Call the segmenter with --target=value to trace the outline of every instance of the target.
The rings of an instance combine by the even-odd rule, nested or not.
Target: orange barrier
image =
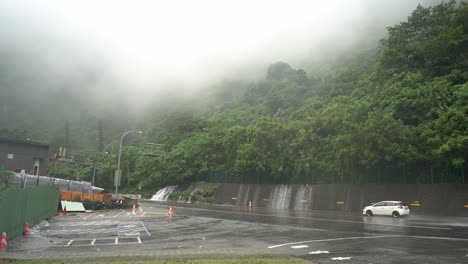
[[[71,192],[61,192],[60,195],[60,200],[71,201],[72,201],[72,199]]]
[[[86,202],[84,201],[98,202],[111,203],[112,201],[112,194],[94,194],[90,193],[74,192],[61,192],[60,197],[61,200],[70,201],[77,201]]]

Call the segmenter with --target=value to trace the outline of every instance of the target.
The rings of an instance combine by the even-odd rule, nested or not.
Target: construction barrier
[[[73,192],[61,192],[60,195],[60,200],[68,201],[85,202],[87,201],[92,202],[111,203],[112,199],[112,194],[95,194],[91,193]]]
[[[56,215],[59,201],[59,192],[55,186],[41,186],[36,188],[18,189],[8,189],[0,190],[0,232],[6,232],[11,239],[22,234],[24,230],[25,223],[29,223],[29,225],[33,226],[50,217]]]

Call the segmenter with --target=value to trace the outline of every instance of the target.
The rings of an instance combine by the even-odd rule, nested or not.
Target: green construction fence
[[[13,238],[21,234],[24,229],[24,224],[27,223],[32,227],[40,222],[57,214],[60,192],[55,186],[42,186],[42,187],[22,189],[0,189],[0,232],[7,232],[9,239]]]

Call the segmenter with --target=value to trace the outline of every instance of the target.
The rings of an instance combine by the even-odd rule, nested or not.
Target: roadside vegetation
[[[248,83],[239,80],[223,81],[216,88],[216,93],[208,94],[204,101],[178,111],[171,107],[149,111],[136,127],[144,129],[144,135],[130,137],[123,148],[122,159],[122,191],[150,193],[161,186],[193,182],[274,183],[336,182],[359,183],[367,182],[430,183],[424,176],[440,173],[442,182],[461,182],[463,175],[467,175],[468,145],[468,3],[450,1],[431,7],[417,7],[406,21],[389,27],[386,36],[375,49],[351,50],[337,61],[324,62],[319,65],[312,64],[304,69],[297,69],[284,62],[273,63],[267,69],[264,79]],[[112,190],[121,128],[108,126],[108,139],[98,132],[97,120],[93,118],[79,137],[74,134],[53,138],[52,145],[59,146],[65,142],[79,150],[87,151],[91,160],[96,161],[96,185]],[[61,163],[54,167],[49,165],[49,175],[91,181],[94,167]],[[165,143],[164,148],[144,144],[146,142]],[[85,146],[100,146],[98,154]],[[206,199],[202,193],[191,198]],[[154,153],[160,156],[145,156],[144,153]],[[394,178],[403,174],[405,178]]]
[[[167,197],[171,200],[176,200],[180,199],[185,201],[190,200],[193,202],[198,203],[196,202],[203,203],[207,203],[209,204],[214,203],[214,193],[216,189],[216,187],[206,187],[208,188],[201,189],[197,189],[193,191],[174,191]]]

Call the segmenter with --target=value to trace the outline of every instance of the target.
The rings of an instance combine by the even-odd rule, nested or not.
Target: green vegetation
[[[0,190],[5,189],[8,187],[9,177],[14,174],[13,173],[9,171],[5,170],[0,170]]]
[[[225,81],[220,83],[216,93],[194,108],[177,111],[169,107],[167,111],[155,110],[149,112],[139,126],[145,128],[142,137],[132,137],[123,150],[122,159],[123,176],[121,188],[132,190],[141,185],[142,192],[166,185],[203,181],[214,182],[262,183],[401,182],[413,183],[450,182],[463,182],[467,173],[468,145],[468,3],[451,1],[432,7],[418,7],[407,20],[389,28],[387,37],[381,40],[377,50],[350,52],[342,62],[322,65],[327,71],[314,67],[305,70],[295,69],[285,62],[277,62],[268,67],[265,79],[250,83],[239,81]],[[116,143],[120,129],[110,127],[114,147],[110,154],[99,153],[96,157],[96,185],[112,189],[117,157]],[[55,176],[91,180],[92,166],[75,168],[57,165]],[[81,129],[82,137],[70,136],[76,140],[94,138],[94,145],[98,145],[98,128],[88,126],[88,132]],[[147,141],[167,144],[167,149],[144,145]],[[159,157],[142,156],[146,152],[159,153]],[[200,193],[196,199],[206,197]],[[54,145],[60,145],[58,138]]]
[[[194,202],[209,203],[214,203],[214,198],[213,196],[216,189],[216,187],[210,187],[202,189],[197,189],[192,192],[190,191],[175,191],[171,193],[170,193],[168,198],[171,199],[176,200],[180,198],[184,200],[189,200],[189,199]]]

